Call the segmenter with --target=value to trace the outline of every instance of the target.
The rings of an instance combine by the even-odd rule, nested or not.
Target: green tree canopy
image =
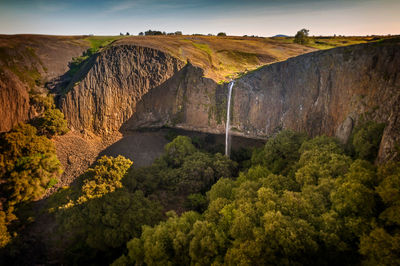
[[[308,34],[309,36],[309,30],[305,29],[300,29],[296,34],[294,40],[295,43],[304,44],[302,45],[309,43],[309,39]]]

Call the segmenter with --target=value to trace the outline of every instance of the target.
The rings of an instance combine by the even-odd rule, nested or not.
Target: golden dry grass
[[[168,53],[184,61],[189,61],[194,65],[198,66],[204,69],[206,77],[211,78],[218,82],[225,81],[235,77],[244,72],[253,70],[261,66],[279,61],[286,60],[287,58],[310,52],[317,49],[292,43],[284,43],[278,40],[274,40],[270,38],[238,37],[194,36],[132,36],[116,41],[114,45],[123,44],[128,44],[154,48]]]
[[[211,78],[218,82],[223,82],[264,65],[285,60],[289,58],[321,49],[325,49],[380,40],[388,37],[311,37],[309,45],[301,45],[293,43],[293,38],[289,37],[266,38],[258,37],[246,37],[228,36],[224,37],[183,35],[179,36],[69,36],[24,35],[0,35],[0,52],[5,49],[14,49],[18,47],[36,47],[39,53],[45,53],[46,49],[39,49],[43,47],[63,47],[62,43],[89,48],[101,48],[110,45],[127,44],[148,47],[166,52],[184,61],[189,61],[193,64],[202,68],[206,77]],[[10,58],[1,58],[4,53],[0,53],[0,66],[2,61],[10,61]]]

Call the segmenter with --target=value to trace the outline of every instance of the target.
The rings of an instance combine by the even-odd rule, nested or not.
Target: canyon
[[[242,51],[230,50],[218,50],[216,44],[201,38],[188,38],[178,43],[176,39],[158,39],[155,35],[152,42],[145,38],[125,38],[114,42],[90,57],[73,76],[66,78],[69,69],[68,64],[72,58],[80,56],[89,46],[82,38],[61,37],[54,41],[43,41],[46,37],[29,38],[31,50],[27,52],[20,47],[28,47],[23,40],[19,41],[18,56],[10,61],[11,52],[3,47],[2,54],[0,92],[0,131],[6,131],[19,122],[34,117],[37,112],[30,104],[29,87],[36,87],[44,92],[48,91],[55,95],[57,105],[62,110],[75,137],[87,142],[91,139],[98,143],[115,135],[120,135],[97,149],[97,153],[129,132],[147,128],[169,127],[216,134],[223,134],[225,130],[226,110],[229,79],[221,80],[221,75],[227,71],[230,62],[242,54],[238,60],[247,60],[242,69],[238,66],[228,72],[236,79],[232,92],[231,134],[244,137],[264,140],[285,128],[306,133],[311,136],[323,135],[336,136],[344,143],[348,140],[354,127],[363,118],[386,124],[379,152],[378,162],[399,158],[398,145],[400,138],[400,40],[395,38],[386,40],[319,51],[301,45],[269,43],[271,50],[255,48],[246,54]],[[13,65],[24,65],[31,76],[19,76]],[[40,42],[47,43],[46,47],[38,48]],[[230,46],[237,39],[225,41]],[[284,56],[277,56],[277,48]],[[40,80],[34,80],[36,71]],[[179,49],[172,50],[175,44]],[[8,41],[3,38],[3,45]]]

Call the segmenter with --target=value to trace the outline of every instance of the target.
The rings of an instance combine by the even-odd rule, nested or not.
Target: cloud
[[[127,10],[141,6],[143,4],[145,4],[145,1],[121,1],[123,2],[118,2],[114,4],[111,4],[108,8],[107,6],[107,11],[112,13],[113,12],[118,12]]]

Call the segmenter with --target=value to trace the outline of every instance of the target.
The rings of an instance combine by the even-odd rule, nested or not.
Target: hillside
[[[2,76],[0,84],[0,112],[2,119],[0,126],[0,131],[7,131],[18,122],[37,116],[40,108],[32,105],[32,96],[37,95],[46,95],[49,90],[54,94],[64,94],[66,87],[75,85],[70,83],[74,75],[88,60],[93,55],[107,48],[123,45],[147,47],[158,50],[178,59],[184,63],[188,62],[203,69],[205,77],[211,78],[217,83],[239,77],[245,73],[265,65],[284,60],[288,58],[320,49],[324,49],[364,42],[376,41],[378,38],[366,37],[342,37],[338,38],[328,37],[314,38],[308,46],[293,44],[293,38],[287,37],[268,38],[254,37],[238,37],[230,36],[226,37],[185,35],[181,36],[57,36],[35,35],[0,35],[0,75]],[[9,102],[8,108],[3,107]]]
[[[359,264],[363,261],[392,261],[399,253],[389,245],[398,239],[398,196],[400,122],[400,41],[397,37],[389,40],[362,38],[312,40],[309,46],[293,44],[290,37],[264,38],[242,37],[176,36],[127,37],[123,36],[84,36],[70,37],[48,36],[2,36],[0,94],[1,131],[7,131],[18,122],[27,121],[0,136],[0,207],[0,259],[8,265],[86,264],[143,265],[200,265],[329,264]],[[232,151],[229,157],[223,155],[229,78],[235,78],[231,102],[231,133]],[[375,238],[382,231],[385,239]]]
[[[189,60],[191,64],[203,68],[205,77],[212,78],[215,82],[224,81],[235,78],[240,74],[247,71],[253,70],[261,66],[279,61],[286,60],[287,58],[314,51],[315,49],[292,43],[284,42],[270,38],[240,37],[192,36],[136,36],[122,39],[115,43],[116,46],[121,44],[142,46],[160,50],[173,56],[185,62]]]

